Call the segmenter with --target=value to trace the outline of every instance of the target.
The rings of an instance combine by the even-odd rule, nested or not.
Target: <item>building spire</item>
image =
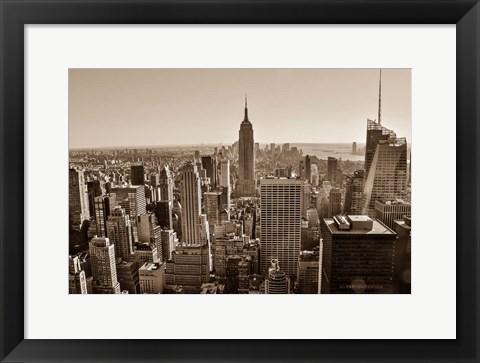
[[[247,94],[245,94],[245,108],[244,121],[249,121],[248,118],[248,113],[247,98]]]
[[[381,122],[381,80],[382,70],[380,69],[379,87],[379,96],[378,113],[378,123],[380,126]]]

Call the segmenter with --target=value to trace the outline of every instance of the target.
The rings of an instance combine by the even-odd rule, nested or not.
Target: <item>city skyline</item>
[[[225,130],[239,136],[232,144],[219,147],[135,148],[107,148],[103,150],[69,150],[69,293],[89,294],[327,294],[335,293],[411,294],[411,170],[408,163],[407,138],[393,127],[383,108],[382,70],[378,70],[376,118],[367,117],[363,130],[365,148],[360,142],[337,144],[331,142],[340,135],[350,137],[343,122],[329,121],[320,125],[328,143],[273,143],[262,148],[257,138],[257,125],[253,120],[248,96],[244,95],[243,120],[232,130],[227,126],[222,128],[199,119],[190,123],[196,141],[206,142],[205,135],[217,135]],[[146,127],[143,122],[133,123],[119,118],[111,125],[83,126],[86,139],[118,140],[128,130],[129,145],[138,144],[137,130],[142,135],[158,137],[157,145],[171,132],[177,140],[191,137],[182,123],[167,127]],[[270,123],[269,135],[276,137],[292,127],[292,135],[311,135],[315,126],[305,123],[288,122],[286,126]],[[340,118],[356,108],[350,106],[351,94],[337,91],[329,95],[336,100],[328,106],[329,112],[347,100],[343,108],[333,110]],[[324,76],[333,74],[337,83],[341,77],[355,80],[358,70],[315,70]],[[135,102],[136,111],[144,108],[141,87],[126,90],[128,102]],[[211,105],[198,106],[196,97],[185,113],[211,113]],[[106,93],[116,104],[105,105],[120,115],[123,104],[112,93]],[[292,104],[307,99],[322,99],[325,95],[320,92],[307,96],[299,93]],[[304,71],[295,70],[297,87],[307,89]],[[263,76],[272,74],[272,70],[262,70],[257,78],[262,85],[268,84]],[[292,70],[273,70],[276,77],[285,71],[290,77]],[[226,70],[236,74],[260,70]],[[407,123],[400,132],[409,132],[411,124]],[[92,104],[90,108],[97,114],[103,113]],[[154,100],[158,95],[153,91],[147,94]],[[263,100],[276,93],[263,93]],[[365,92],[358,91],[357,98],[365,97]],[[293,112],[299,114],[304,110],[293,107]],[[184,100],[190,98],[182,95],[176,98]],[[219,115],[224,104],[218,104]],[[120,88],[124,79],[117,79]]]
[[[256,142],[261,144],[289,142],[293,144],[308,143],[365,143],[364,130],[367,119],[376,119],[378,114],[379,78],[379,69],[69,69],[69,149],[143,147],[186,145],[199,145],[199,137],[204,145],[228,144],[234,141],[243,106],[243,98],[248,94],[250,117],[255,129]],[[410,143],[411,139],[411,69],[382,69],[382,120]],[[295,126],[301,126],[307,131],[299,133]],[[94,130],[109,131],[105,134]]]

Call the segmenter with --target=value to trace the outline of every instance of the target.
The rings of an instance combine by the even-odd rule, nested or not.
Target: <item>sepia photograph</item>
[[[326,69],[319,68],[155,69],[71,68],[68,73],[69,177],[69,245],[68,268],[69,294],[411,294],[411,272],[411,146],[412,132],[411,69],[390,68]]]
[[[110,361],[341,362],[478,361],[478,238],[479,180],[479,117],[478,98],[480,0],[436,2],[343,1],[221,2],[108,1],[104,2],[57,0],[53,2],[5,2],[2,38],[3,84],[0,133],[3,138],[1,201],[4,241],[0,249],[1,325],[0,362],[60,361]],[[413,249],[411,230],[412,212],[422,224],[415,228]]]

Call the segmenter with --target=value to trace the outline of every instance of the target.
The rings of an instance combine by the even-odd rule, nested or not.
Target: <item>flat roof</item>
[[[154,262],[147,262],[139,268],[141,269],[139,270],[148,270],[150,271],[154,270],[158,270],[161,266],[163,263],[162,264]]]
[[[372,221],[372,219],[367,215],[348,215],[348,216],[352,221],[357,222],[363,222]]]
[[[353,229],[345,230],[340,230],[337,226],[332,218],[325,218],[324,220],[331,233],[334,235],[362,235],[366,234],[373,235],[395,235],[396,233],[384,224],[382,222],[372,219],[373,223],[373,228],[370,230]],[[361,217],[371,219],[367,216],[348,216],[354,221],[368,221],[365,219],[354,219],[351,217]]]
[[[267,177],[269,178],[264,178],[260,179],[260,185],[273,185],[277,184],[282,185],[300,185],[305,184],[305,181],[301,179],[292,178],[280,177]]]

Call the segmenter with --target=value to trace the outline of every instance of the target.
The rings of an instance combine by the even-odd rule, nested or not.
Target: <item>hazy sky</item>
[[[255,141],[262,143],[338,143],[365,142],[366,118],[377,119],[379,69],[69,69],[69,146],[73,148],[111,146],[126,146],[215,143],[232,144],[237,138],[244,111],[244,94],[248,93],[249,118],[253,125]],[[411,69],[382,69],[382,124],[411,141]]]

